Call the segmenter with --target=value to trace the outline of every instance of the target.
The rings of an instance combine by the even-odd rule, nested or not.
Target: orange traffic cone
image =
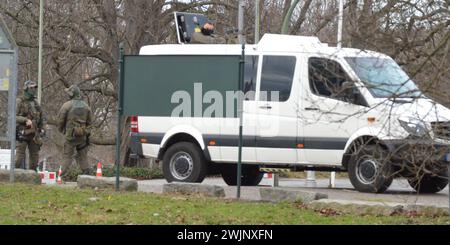
[[[102,177],[102,170],[101,167],[102,169],[102,164],[99,162],[98,161],[96,175],[98,177]]]
[[[62,184],[62,177],[61,179],[62,172],[61,165],[58,172],[57,183],[58,184],[60,184],[58,185]]]

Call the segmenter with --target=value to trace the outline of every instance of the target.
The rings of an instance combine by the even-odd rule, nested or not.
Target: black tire
[[[411,187],[415,189],[418,193],[436,193],[442,190],[447,186],[448,182],[448,172],[445,170],[436,175],[426,174],[419,176],[421,177],[408,178],[408,181]]]
[[[260,172],[259,170],[259,166],[255,165],[242,165],[241,185],[244,186],[254,186],[258,185],[261,181],[263,177],[264,173]],[[229,185],[230,186],[236,186],[237,184],[237,164],[224,164],[222,167],[221,174],[225,183]]]
[[[132,158],[130,157],[131,153],[131,148],[128,147],[126,153],[125,152],[125,157],[124,166],[129,167],[136,167],[137,165],[137,161],[139,161],[135,158]]]
[[[207,162],[200,148],[196,144],[189,142],[180,142],[174,144],[168,148],[164,154],[163,161],[163,174],[165,178],[168,182],[190,182],[199,183],[203,181],[207,173]]]
[[[381,193],[387,190],[392,183],[393,179],[393,174],[392,167],[387,158],[385,150],[378,145],[365,145],[352,155],[348,167],[348,172],[350,180],[355,189],[361,192],[377,193]]]

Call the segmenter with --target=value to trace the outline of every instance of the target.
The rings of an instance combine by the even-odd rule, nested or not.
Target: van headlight
[[[425,123],[419,120],[411,120],[413,119],[408,120],[402,119],[398,119],[398,120],[400,124],[405,130],[407,132],[411,135],[413,136],[420,137],[428,136],[428,131],[426,126]]]

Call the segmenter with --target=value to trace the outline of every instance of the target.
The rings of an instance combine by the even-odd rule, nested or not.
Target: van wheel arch
[[[159,151],[157,159],[162,160],[165,153],[171,146],[179,142],[189,142],[195,144],[201,149],[201,145],[200,144],[192,135],[185,133],[177,133],[170,137],[165,144]],[[205,149],[202,149],[203,153],[204,156],[207,161],[211,161],[210,157],[209,152],[205,146]]]
[[[389,149],[376,137],[367,135],[365,136],[361,136],[355,139],[350,145],[346,151],[343,156],[342,162],[342,166],[343,166],[345,170],[348,170],[348,166],[352,155],[356,153],[357,153],[357,151],[361,149],[362,146],[367,145],[378,145],[385,149],[385,150]]]

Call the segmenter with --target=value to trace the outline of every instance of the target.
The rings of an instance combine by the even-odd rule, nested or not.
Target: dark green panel
[[[225,97],[226,91],[238,91],[239,71],[239,56],[229,56],[183,55],[184,56],[175,55],[171,56],[166,55],[162,56],[124,56],[123,111],[123,115],[160,116],[171,116],[173,109],[179,105],[179,103],[171,103],[172,95],[177,91],[183,90],[190,94],[191,102],[191,116],[202,116],[204,112],[212,103],[202,103],[202,113],[200,110],[194,111],[194,83],[202,83],[202,93],[197,93],[197,99],[202,102],[203,98],[207,91],[214,90],[221,93],[224,103],[223,111],[225,116],[226,109]],[[233,117],[236,117],[236,109],[234,114]]]

